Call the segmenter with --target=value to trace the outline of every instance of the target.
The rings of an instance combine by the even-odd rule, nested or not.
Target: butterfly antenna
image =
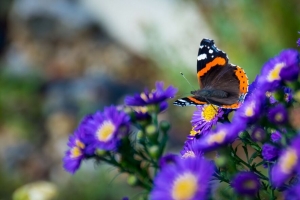
[[[180,73],[183,77],[193,89],[195,92],[196,90],[187,79],[181,71]]]

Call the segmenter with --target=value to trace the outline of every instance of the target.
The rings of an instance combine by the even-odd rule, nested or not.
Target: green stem
[[[269,178],[264,175],[260,172],[254,167],[249,164],[236,155],[232,148],[231,146],[231,149],[234,156],[234,160],[235,159],[239,162],[246,166],[247,167],[252,171],[257,174],[260,178],[264,180],[269,181]]]

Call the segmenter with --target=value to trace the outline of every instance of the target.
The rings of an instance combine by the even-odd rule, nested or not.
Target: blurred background
[[[84,162],[80,170],[73,177],[62,169],[62,158],[67,147],[68,136],[73,132],[81,118],[85,115],[112,104],[121,104],[126,95],[142,91],[144,87],[153,88],[156,80],[163,80],[166,85],[172,85],[179,88],[178,97],[186,96],[192,89],[179,73],[183,72],[194,87],[198,88],[196,77],[196,61],[199,44],[203,37],[214,39],[217,46],[228,54],[231,62],[245,68],[251,83],[265,62],[285,48],[296,48],[296,42],[300,28],[300,4],[298,0],[268,2],[255,0],[233,1],[211,0],[186,1],[156,0],[149,1],[129,0],[125,1],[119,0],[112,1],[98,0],[1,0],[0,5],[0,200],[11,199],[12,192],[26,184],[43,187],[47,194],[57,193],[56,199],[122,199],[125,195],[135,200],[140,188],[133,189],[126,185],[126,175],[118,175],[117,171],[107,166],[96,166],[91,162]],[[161,115],[162,119],[170,120],[173,125],[171,130],[168,151],[178,152],[190,130],[190,119],[194,108],[181,108],[170,105],[169,109]]]

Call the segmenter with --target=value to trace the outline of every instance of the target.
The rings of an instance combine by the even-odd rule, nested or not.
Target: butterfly
[[[244,100],[247,94],[248,90],[248,78],[244,70],[240,67],[230,63],[226,53],[222,51],[216,47],[213,40],[208,39],[204,38],[200,44],[197,60],[197,76],[199,84],[201,89],[195,91],[191,91],[192,96],[181,98],[175,101],[173,104],[179,106],[194,106],[206,104],[211,104],[227,109],[236,109],[240,107]]]

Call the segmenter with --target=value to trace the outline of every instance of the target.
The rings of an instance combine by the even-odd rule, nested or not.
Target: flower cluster
[[[91,159],[109,164],[120,169],[121,172],[125,172],[132,175],[129,182],[133,185],[137,185],[149,190],[153,187],[151,185],[153,180],[149,168],[158,168],[158,159],[162,156],[167,140],[168,132],[170,125],[164,121],[158,124],[157,117],[159,113],[167,108],[167,100],[176,94],[177,89],[171,86],[164,89],[162,82],[156,82],[156,89],[150,92],[146,88],[144,93],[134,95],[125,98],[125,104],[121,106],[112,106],[104,108],[103,111],[98,111],[92,114],[85,116],[74,133],[69,138],[68,149],[63,160],[65,170],[73,174],[78,170],[83,160]],[[144,167],[146,165],[148,168]]]
[[[270,199],[274,200],[283,197],[287,199],[299,199],[300,149],[300,134],[299,130],[300,106],[300,86],[298,78],[300,71],[300,55],[298,51],[293,49],[286,49],[264,64],[260,73],[249,87],[249,91],[242,105],[236,110],[221,108],[215,105],[209,104],[198,106],[191,119],[192,129],[179,155],[163,153],[168,139],[169,123],[165,121],[158,122],[157,115],[168,108],[167,100],[175,96],[177,89],[171,86],[165,89],[162,82],[156,82],[156,89],[151,91],[146,88],[143,93],[125,97],[124,105],[116,107],[112,106],[88,115],[82,120],[74,134],[70,136],[68,145],[69,149],[66,153],[64,160],[64,167],[68,172],[73,173],[79,168],[82,160],[91,159],[107,163],[130,175],[129,184],[133,186],[140,186],[146,190],[143,198],[158,199],[184,199],[188,200],[201,199]]]

